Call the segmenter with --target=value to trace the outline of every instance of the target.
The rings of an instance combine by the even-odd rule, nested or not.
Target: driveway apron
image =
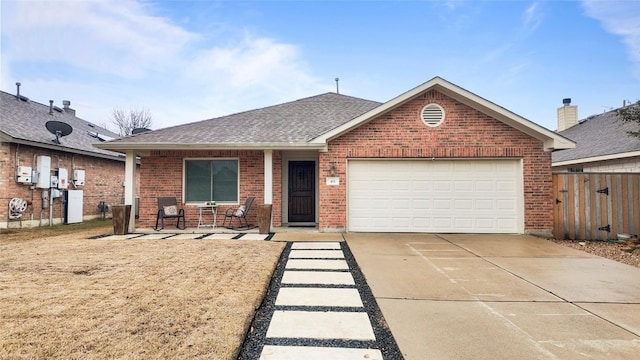
[[[640,352],[640,269],[562,246],[540,238],[520,235],[350,234],[345,238],[384,316],[405,359],[637,359]]]

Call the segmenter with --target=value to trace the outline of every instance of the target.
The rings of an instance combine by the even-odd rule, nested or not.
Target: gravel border
[[[371,291],[346,242],[340,243],[345,258],[355,282],[355,286],[314,285],[313,287],[342,288],[356,288],[360,295],[364,308],[318,307],[274,306],[280,287],[293,287],[287,284],[282,285],[281,281],[293,242],[288,242],[282,253],[262,304],[257,310],[248,333],[247,333],[238,357],[241,360],[258,360],[265,345],[315,346],[330,347],[342,347],[379,349],[385,359],[404,359],[393,336],[388,327]],[[366,312],[370,320],[376,340],[372,341],[366,341],[337,339],[329,340],[288,338],[267,339],[266,335],[272,316],[276,310],[302,310]],[[297,287],[308,287],[306,286],[294,285]]]

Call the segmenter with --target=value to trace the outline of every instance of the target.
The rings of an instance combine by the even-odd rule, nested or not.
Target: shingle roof
[[[225,146],[259,144],[267,146],[272,145],[288,145],[304,144],[316,137],[380,105],[378,102],[332,93],[328,93],[281,104],[220,117],[152,131],[111,141],[109,145],[121,143],[135,145],[155,144],[159,146],[188,144],[193,145],[204,145]]]
[[[616,115],[615,111],[611,111],[591,117],[581,121],[576,125],[558,133],[576,142],[576,148],[560,151],[552,153],[552,162],[556,163],[566,161],[610,155],[621,154],[629,152],[640,151],[640,139],[628,135],[627,131],[637,130],[637,124],[633,123],[623,123]]]
[[[105,135],[111,138],[117,138],[119,135],[91,123],[63,110],[62,112],[54,110],[50,115],[49,106],[30,100],[26,101],[17,99],[15,95],[0,91],[0,136],[3,140],[12,142],[25,143],[30,145],[58,149],[62,151],[79,152],[94,156],[112,158],[117,157],[122,159],[122,154],[97,148],[93,144],[101,141],[89,134],[90,132]],[[52,120],[68,123],[73,129],[72,134],[60,138],[60,145],[53,142],[55,136],[46,129],[45,124]]]

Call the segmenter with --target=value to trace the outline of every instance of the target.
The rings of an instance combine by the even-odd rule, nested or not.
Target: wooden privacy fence
[[[554,209],[554,235],[556,239],[601,240],[616,239],[619,233],[630,234],[640,234],[640,173],[553,173]]]

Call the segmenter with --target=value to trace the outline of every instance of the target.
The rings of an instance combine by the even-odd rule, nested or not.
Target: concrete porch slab
[[[265,345],[260,357],[261,360],[298,360],[302,359],[309,360],[325,360],[329,359],[352,360],[383,360],[381,352],[376,349],[333,348],[323,347],[301,346],[281,346]]]
[[[364,307],[357,289],[339,288],[297,288],[285,287],[279,289],[275,304],[277,306],[316,306],[339,307]]]
[[[323,242],[327,241],[332,242],[339,242],[344,241],[342,233],[322,233],[315,231],[311,232],[307,231],[303,232],[280,232],[277,230],[275,230],[275,234],[271,241],[305,241],[316,242],[320,241]]]
[[[367,313],[353,312],[323,312],[301,311],[279,311],[275,311],[266,334],[267,338],[290,338],[323,339],[366,340],[375,340],[375,336],[368,317]],[[314,324],[314,326],[309,326],[309,324]]]
[[[324,271],[320,272],[314,271],[284,271],[281,283],[284,284],[307,284],[330,285],[355,285],[354,279],[350,272],[338,272]]]

